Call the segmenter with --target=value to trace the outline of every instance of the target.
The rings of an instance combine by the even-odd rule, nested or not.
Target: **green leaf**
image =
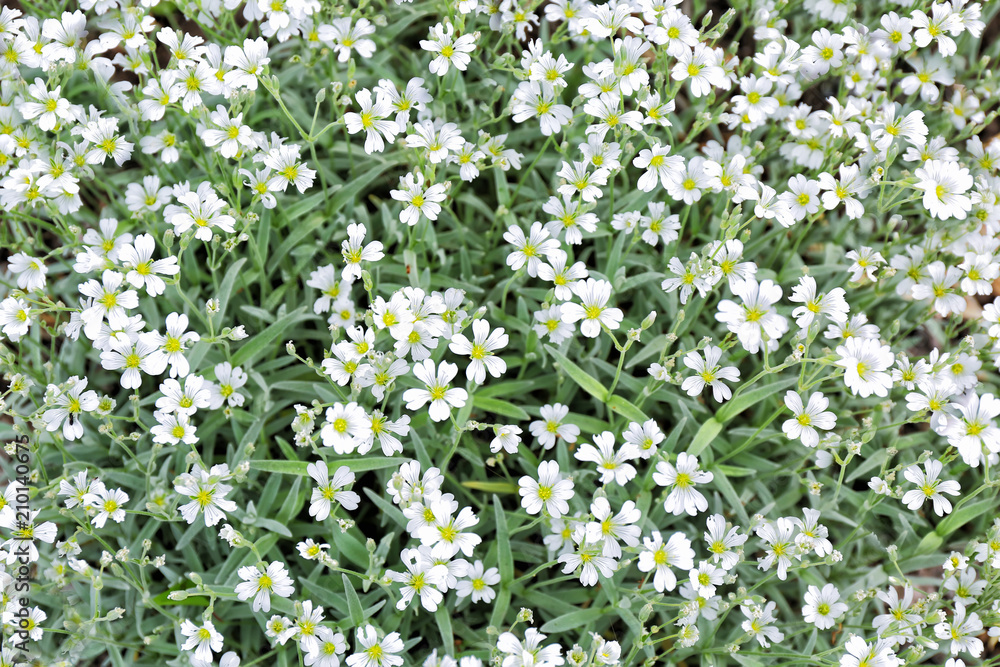
[[[945,538],[973,519],[982,516],[996,516],[996,501],[993,497],[979,502],[964,506],[955,511],[943,519],[937,526],[935,531],[940,537]]]
[[[321,192],[310,196],[287,209],[284,217],[291,222],[291,231],[275,252],[273,258],[269,260],[270,274],[278,269],[279,263],[310,234],[322,226],[330,223],[330,219],[346,204],[365,191],[368,186],[390,168],[396,166],[396,162],[390,160],[378,164],[340,188],[332,198],[326,200],[326,194]],[[326,208],[302,221],[302,217],[325,200],[329,202]]]
[[[501,578],[501,584],[504,588],[508,588],[513,580],[514,568],[509,532],[505,513],[499,498],[494,494],[493,499],[495,514],[498,551],[498,568]]]
[[[226,313],[227,306],[234,288],[236,278],[240,275],[240,270],[248,259],[244,257],[234,262],[228,269],[219,289],[218,296],[220,306],[219,315],[220,321],[224,321],[223,319]]]
[[[740,520],[744,523],[750,523],[750,518],[737,492],[728,478],[728,474],[723,469],[731,468],[731,466],[717,465],[712,467],[714,477],[712,482],[726,500],[727,504],[738,513]],[[752,475],[754,471],[750,471]]]
[[[708,446],[721,431],[723,424],[714,417],[707,420],[699,429],[689,447],[687,453],[696,457]]]
[[[732,400],[723,405],[716,413],[715,418],[720,422],[725,423],[747,409],[771,396],[783,395],[785,391],[798,382],[797,376],[783,379],[735,396]]]
[[[342,574],[342,578],[347,599],[349,614],[351,620],[355,627],[361,627],[365,619],[363,609],[358,595],[354,587],[347,574]]]
[[[344,459],[334,459],[328,462],[330,470],[334,471],[342,466],[346,466],[353,472],[358,473],[398,466],[408,461],[408,458],[378,457],[365,457],[367,458]],[[308,475],[307,468],[310,462],[304,461],[295,461],[262,459],[250,461],[250,468],[266,472],[295,475]]]
[[[382,512],[391,518],[400,528],[405,529],[408,524],[408,521],[403,513],[395,506],[383,498],[371,489],[365,487],[363,491],[379,508]]]
[[[263,331],[252,336],[249,343],[240,348],[233,356],[231,362],[233,366],[241,366],[255,360],[264,353],[291,325],[303,320],[317,318],[314,314],[305,312],[307,307],[303,307],[287,314],[269,326]]]
[[[503,416],[523,421],[530,420],[530,415],[521,408],[509,402],[498,399],[485,397],[475,394],[473,396],[473,403],[474,407]]]
[[[714,471],[718,471],[730,478],[735,477],[745,477],[754,475],[758,473],[755,469],[723,464],[715,464],[711,469]]]
[[[545,350],[556,359],[562,369],[574,382],[588,393],[604,403],[607,399],[608,391],[597,379],[590,375],[579,366],[570,360],[555,348],[549,345],[545,345]]]
[[[504,620],[507,614],[511,600],[511,592],[509,588],[501,588],[494,603],[493,612],[490,618],[490,625],[496,627],[500,627],[505,624]]]
[[[625,399],[619,396],[614,395],[609,398],[607,404],[610,410],[620,414],[630,420],[641,424],[649,419],[641,409]]]
[[[497,481],[481,481],[474,480],[461,482],[462,486],[473,490],[497,494],[495,493],[512,494],[517,493],[519,489],[517,485],[509,482]]]
[[[287,538],[292,538],[292,534],[286,526],[277,521],[261,517],[259,517],[254,521],[254,525]]]
[[[583,627],[607,614],[607,609],[603,608],[587,608],[561,615],[544,624],[539,631],[547,634],[572,630],[577,631],[582,630]]]
[[[451,619],[451,610],[443,603],[436,608],[435,617],[442,639],[444,651],[450,656],[454,656],[454,638]]]

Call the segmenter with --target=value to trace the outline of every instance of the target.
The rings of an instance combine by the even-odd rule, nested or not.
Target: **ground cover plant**
[[[0,425],[5,449],[0,531],[3,642],[0,663],[54,666],[517,667],[998,665],[1000,630],[1000,376],[1000,182],[997,2],[696,0],[416,0],[409,2],[43,0],[0,7]]]

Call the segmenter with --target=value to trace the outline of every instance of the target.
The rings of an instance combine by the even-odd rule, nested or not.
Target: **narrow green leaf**
[[[607,609],[603,608],[587,608],[561,615],[544,624],[540,630],[547,634],[572,630],[582,632],[583,627],[607,614]]]
[[[699,429],[689,447],[687,453],[696,457],[709,446],[712,441],[721,431],[723,424],[714,417],[707,420]]]
[[[721,472],[726,476],[730,478],[735,477],[742,477],[751,476],[757,474],[757,471],[751,468],[742,467],[723,464],[720,463],[712,467],[712,470]]]
[[[949,515],[940,522],[936,528],[935,532],[944,539],[967,523],[975,518],[982,516],[995,516],[997,505],[995,498],[990,498],[960,508]]]
[[[610,410],[620,414],[630,420],[641,424],[649,419],[642,410],[627,400],[619,396],[614,395],[609,398],[607,404]]]
[[[305,313],[307,307],[303,307],[289,313],[250,338],[250,342],[239,349],[232,357],[232,366],[241,366],[255,360],[261,355],[293,324],[302,320],[313,319],[317,317],[311,313]]]
[[[240,275],[240,270],[248,259],[244,257],[236,261],[230,266],[225,275],[219,289],[218,296],[220,306],[219,315],[220,321],[224,321],[226,313],[227,306],[234,288],[236,278]]]
[[[502,504],[498,496],[493,495],[493,503],[495,512],[498,553],[498,568],[501,578],[501,585],[503,589],[507,590],[513,580],[514,567],[508,526]]]
[[[473,403],[474,407],[489,412],[521,421],[526,421],[530,419],[530,415],[521,408],[509,402],[498,399],[485,397],[473,394]]]
[[[363,490],[370,500],[376,504],[382,512],[388,516],[401,528],[405,530],[408,522],[405,516],[397,507],[383,498],[378,494],[369,488],[364,488]]]
[[[574,382],[588,393],[603,402],[607,399],[608,392],[607,388],[596,379],[581,368],[556,349],[549,345],[545,345],[545,350],[556,359],[562,369]]]
[[[726,403],[717,411],[715,418],[720,422],[725,423],[747,409],[771,396],[782,396],[784,392],[798,382],[798,377],[791,377],[759,387],[745,393],[737,395],[730,401]]]
[[[333,459],[328,462],[329,469],[333,471],[342,466],[347,466],[351,471],[356,473],[382,469],[401,465],[409,460],[408,458],[378,457],[365,457],[367,458],[343,459]],[[271,460],[262,459],[250,461],[250,468],[266,472],[304,476],[308,474],[307,469],[309,462],[303,461]]]
[[[494,493],[513,494],[518,492],[518,485],[509,482],[497,481],[479,481],[473,480],[471,481],[465,481],[460,484],[465,487],[474,490],[489,493]]]
[[[737,512],[741,521],[745,524],[750,522],[749,516],[735,489],[729,480],[727,474],[721,469],[730,467],[720,465],[713,467],[713,473],[714,477],[712,482],[726,500],[728,505]]]
[[[269,259],[270,273],[278,269],[279,264],[292,249],[300,245],[301,241],[320,227],[330,223],[330,219],[334,215],[351,200],[365,192],[366,188],[386,171],[395,166],[396,162],[390,160],[378,164],[343,186],[328,201],[325,194],[321,192],[312,195],[285,210],[285,219],[291,222],[291,231],[275,252],[273,258]],[[303,223],[302,218],[325,200],[329,202],[325,209],[309,217]]]
[[[286,526],[277,521],[261,517],[259,517],[254,521],[254,525],[287,538],[292,538],[292,534]]]
[[[511,601],[511,592],[509,588],[501,587],[494,602],[493,612],[490,618],[490,625],[497,627],[505,626],[505,620]]]
[[[349,614],[351,620],[355,627],[361,627],[364,621],[364,612],[358,595],[350,579],[346,574],[342,574],[342,578],[347,599]]]
[[[441,634],[443,645],[443,650],[450,656],[454,656],[454,638],[451,619],[451,611],[446,605],[442,604],[436,609],[435,618]]]

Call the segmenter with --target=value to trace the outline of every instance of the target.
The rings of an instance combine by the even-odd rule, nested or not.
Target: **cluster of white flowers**
[[[474,0],[344,4],[296,0],[81,1],[74,6],[0,7],[0,369],[5,372],[0,407],[15,475],[0,497],[1,666],[29,657],[59,667],[88,664],[105,651],[111,664],[239,667],[264,661],[322,667],[607,667],[745,656],[744,664],[813,664],[867,667],[985,664],[1000,627],[1000,519],[995,519],[1000,436],[1000,157],[995,3],[901,0],[864,7],[835,0],[752,1],[716,17],[704,1]]]

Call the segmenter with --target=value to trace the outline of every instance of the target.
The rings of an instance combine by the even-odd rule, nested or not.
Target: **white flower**
[[[803,406],[802,399],[796,392],[789,390],[786,394],[784,400],[785,406],[793,413],[793,418],[785,421],[782,426],[782,430],[789,439],[800,439],[805,446],[814,448],[818,445],[820,437],[816,429],[831,430],[836,426],[836,417],[834,413],[826,411],[830,401],[820,392],[814,392],[810,397],[807,405]]]
[[[555,446],[557,439],[563,439],[569,444],[575,443],[580,433],[580,428],[576,425],[563,423],[569,412],[569,408],[562,404],[557,403],[549,405],[543,405],[540,409],[540,420],[534,421],[529,424],[529,430],[543,448],[547,450],[551,449]]]
[[[436,220],[441,211],[441,204],[446,198],[445,184],[430,184],[425,187],[425,179],[421,171],[407,174],[399,179],[399,189],[390,190],[390,194],[393,199],[404,203],[405,207],[401,211],[399,217],[400,221],[410,226],[416,225],[419,221],[421,215],[432,221]]]
[[[166,317],[165,326],[166,333],[162,335],[156,330],[147,334],[149,341],[157,347],[151,354],[150,363],[157,367],[170,367],[169,377],[186,377],[190,370],[190,365],[185,356],[188,346],[200,340],[199,334],[187,331],[188,323],[188,316],[177,313],[171,313]]]
[[[338,62],[345,63],[350,59],[352,49],[357,52],[360,57],[367,59],[374,55],[376,48],[375,42],[367,36],[376,33],[376,28],[367,18],[358,18],[355,24],[350,17],[334,18],[329,26],[325,25],[320,26],[318,38],[326,43],[333,42],[333,47],[338,57]]]
[[[766,522],[757,527],[757,535],[765,544],[765,555],[759,559],[758,569],[765,571],[769,570],[772,566],[777,565],[777,577],[783,581],[787,578],[787,570],[792,564],[792,558],[801,558],[797,548],[792,538],[793,532],[797,524],[797,519],[785,517],[779,517],[776,522]]]
[[[7,261],[9,270],[17,277],[17,287],[26,291],[41,291],[45,286],[48,269],[42,260],[30,256],[23,252],[19,252],[10,256]]]
[[[949,444],[956,447],[967,465],[975,467],[987,456],[1000,452],[1000,431],[993,420],[1000,414],[1000,400],[990,393],[986,393],[981,396],[970,390],[962,399],[951,403],[947,406],[958,413],[948,416],[944,433],[948,438]]]
[[[581,300],[583,304],[567,303],[562,305],[563,315],[563,321],[572,324],[583,320],[580,329],[583,335],[590,338],[595,338],[600,334],[602,326],[612,330],[618,329],[623,317],[623,312],[619,308],[607,307],[607,303],[611,295],[611,282],[589,278],[573,284],[572,289],[575,295]]]
[[[17,342],[28,333],[31,322],[31,311],[30,306],[27,302],[19,298],[9,297],[0,302],[0,329],[7,338],[13,342]]]
[[[250,127],[242,123],[242,113],[230,118],[226,107],[218,105],[217,110],[211,113],[209,119],[215,128],[206,128],[201,134],[201,139],[206,146],[213,147],[218,146],[218,151],[223,157],[231,159],[236,157],[247,147],[256,147],[256,142],[253,137],[253,133]]]
[[[452,516],[457,503],[454,504],[444,496],[440,496],[437,500],[428,500],[424,515],[425,520],[429,509],[434,521],[426,523],[413,532],[415,537],[421,540],[423,546],[432,548],[431,553],[432,558],[446,561],[452,558],[461,551],[466,557],[471,557],[475,547],[481,543],[481,538],[469,529],[478,524],[479,520],[470,507],[462,508],[456,517]]]
[[[864,213],[864,207],[859,200],[865,198],[868,193],[868,188],[860,174],[860,167],[856,165],[847,165],[841,164],[839,168],[839,181],[828,173],[824,172],[819,175],[819,184],[821,189],[826,191],[822,196],[822,202],[826,210],[836,209],[840,202],[844,204],[847,215],[851,219],[860,218]]]
[[[671,535],[668,541],[664,544],[660,532],[654,530],[649,538],[643,538],[643,549],[639,554],[638,569],[643,572],[654,572],[653,586],[658,593],[675,590],[677,581],[671,567],[684,571],[688,570],[692,567],[695,554],[687,537],[682,533],[676,532]]]
[[[567,266],[567,256],[563,251],[547,259],[549,263],[539,263],[538,268],[538,277],[542,280],[554,283],[554,292],[557,299],[567,301],[572,298],[572,292],[571,285],[580,280],[586,279],[590,273],[583,262],[575,262],[572,266]]]
[[[972,205],[971,199],[964,194],[974,185],[974,180],[968,169],[954,163],[937,160],[928,160],[922,167],[915,170],[915,174],[919,180],[913,187],[923,192],[922,204],[933,217],[945,220],[952,218],[964,220]]]
[[[243,87],[249,90],[257,90],[257,77],[263,74],[263,69],[271,60],[267,57],[268,49],[267,41],[259,37],[255,39],[244,38],[243,47],[235,46],[227,46],[225,50],[224,62],[233,68],[224,74],[225,83],[233,88]]]
[[[539,268],[544,259],[550,261],[565,260],[565,253],[561,250],[559,241],[555,238],[550,238],[550,233],[541,223],[536,221],[532,225],[527,236],[519,226],[511,225],[502,237],[515,249],[507,255],[506,263],[512,270],[517,271],[526,266],[526,272],[531,277],[537,277]]]
[[[840,600],[840,594],[836,587],[831,584],[825,584],[821,591],[817,586],[810,585],[804,597],[805,604],[802,608],[803,618],[806,622],[814,624],[820,630],[825,630],[834,626],[836,619],[840,618],[848,610],[848,606]]]
[[[403,651],[404,645],[398,632],[388,633],[383,639],[379,640],[375,628],[369,624],[357,630],[356,652],[346,658],[347,667],[398,667],[404,663],[403,658],[395,654]]]
[[[652,477],[657,485],[670,488],[670,492],[664,502],[664,508],[667,513],[675,515],[686,513],[693,516],[708,509],[708,503],[703,494],[696,489],[697,485],[711,482],[714,477],[713,473],[699,470],[699,463],[696,457],[682,451],[677,458],[676,467],[667,461],[658,461]]]
[[[750,634],[763,648],[768,648],[771,642],[780,643],[784,638],[784,634],[771,624],[776,620],[775,613],[776,603],[772,601],[767,603],[765,607],[743,605],[739,606],[746,619],[741,626],[743,631]]]
[[[947,266],[941,261],[934,261],[926,267],[927,275],[921,278],[912,288],[912,294],[915,299],[922,300],[931,300],[934,310],[944,318],[953,313],[963,313],[966,308],[966,302],[963,296],[955,293],[955,287],[962,275],[961,269],[953,266]]]
[[[187,638],[182,646],[183,650],[189,651],[193,649],[195,659],[211,664],[214,660],[214,653],[221,651],[223,646],[223,635],[218,632],[211,621],[205,621],[201,626],[197,626],[186,618],[181,624],[179,632]]]
[[[382,152],[385,148],[385,141],[393,144],[396,134],[400,133],[400,127],[395,121],[387,119],[391,112],[390,100],[383,92],[378,92],[373,103],[371,90],[363,89],[356,93],[355,98],[360,108],[360,112],[349,112],[344,114],[344,120],[347,130],[351,135],[362,131],[366,132],[365,150],[368,155],[377,152]]]
[[[781,300],[782,292],[781,287],[770,280],[765,280],[759,283],[753,278],[748,278],[732,287],[733,293],[741,299],[742,305],[727,299],[719,303],[716,319],[727,324],[729,330],[736,334],[742,346],[750,353],[757,353],[766,335],[768,348],[772,351],[777,349],[781,337],[788,329],[787,320],[776,312],[773,305]]]
[[[244,581],[235,587],[235,592],[240,600],[245,601],[252,598],[251,607],[253,612],[262,611],[266,613],[271,610],[271,594],[286,598],[291,596],[294,592],[294,584],[287,572],[284,564],[279,561],[273,561],[263,570],[257,566],[245,566],[238,569],[237,574]]]
[[[340,466],[334,474],[332,480],[329,478],[327,464],[323,460],[311,463],[307,467],[307,472],[317,485],[312,492],[309,511],[309,515],[314,517],[318,521],[323,521],[330,515],[332,503],[337,502],[348,510],[356,510],[360,501],[360,496],[356,493],[345,489],[355,482],[354,473],[346,466]]]
[[[218,384],[211,384],[212,396],[210,409],[215,410],[226,404],[231,407],[241,407],[245,400],[245,396],[236,390],[244,386],[248,379],[247,374],[239,367],[232,367],[228,361],[215,365],[214,371]]]
[[[902,502],[910,509],[915,510],[920,508],[927,499],[931,500],[935,514],[942,516],[951,512],[952,504],[941,494],[958,495],[960,491],[960,484],[955,481],[938,479],[943,469],[943,464],[936,460],[929,460],[925,462],[923,471],[916,465],[911,465],[904,470],[904,477],[918,487],[903,494]]]
[[[521,441],[520,435],[522,432],[521,428],[515,425],[496,425],[493,427],[494,437],[490,444],[490,451],[497,454],[501,449],[510,454],[516,454],[518,449],[518,445]]]
[[[614,437],[610,431],[606,431],[593,437],[595,445],[587,443],[581,445],[574,455],[577,460],[591,462],[596,464],[601,484],[605,485],[614,482],[622,487],[636,475],[636,469],[628,461],[638,456],[638,452],[631,444],[626,444],[616,451]]]
[[[66,99],[61,97],[61,86],[56,86],[50,91],[46,90],[45,81],[36,77],[34,82],[28,86],[28,97],[16,107],[18,111],[25,119],[37,119],[35,123],[39,129],[46,132],[53,131],[60,121],[74,121],[78,119],[78,108]]]
[[[424,556],[416,549],[407,549],[402,552],[401,559],[407,571],[403,572],[396,572],[389,569],[386,573],[393,581],[405,584],[400,588],[401,598],[396,605],[397,609],[402,610],[409,606],[413,599],[418,597],[423,608],[431,612],[436,611],[443,598],[443,591],[447,589],[447,570],[445,566],[436,564],[430,559]]]
[[[342,271],[342,278],[346,281],[352,281],[360,279],[362,273],[361,262],[376,262],[384,258],[383,245],[380,241],[372,241],[365,246],[364,241],[367,230],[363,224],[351,223],[348,227],[348,239],[343,241],[341,245],[341,252],[346,265]]]
[[[607,498],[597,497],[591,505],[591,513],[595,520],[587,524],[585,528],[585,543],[602,544],[602,556],[618,559],[622,557],[622,550],[617,540],[622,540],[628,547],[634,547],[638,545],[641,532],[639,527],[634,524],[642,519],[642,513],[631,500],[625,501],[617,514],[614,513]]]
[[[431,419],[437,422],[445,420],[450,416],[452,408],[460,408],[464,406],[468,398],[467,392],[463,389],[450,387],[449,383],[457,374],[458,369],[457,365],[442,361],[435,372],[433,360],[427,359],[413,366],[413,374],[424,384],[424,388],[414,388],[406,390],[402,396],[408,410],[417,410],[429,402],[428,412]]]
[[[735,366],[722,367],[719,363],[722,353],[721,348],[709,344],[704,350],[704,358],[696,351],[689,352],[683,359],[685,365],[696,373],[684,379],[681,388],[691,396],[697,396],[704,390],[705,386],[712,386],[714,400],[720,403],[731,398],[733,391],[722,381],[737,382],[740,378],[740,372]]]
[[[633,161],[633,166],[647,171],[638,179],[637,185],[641,191],[649,192],[654,189],[659,180],[663,188],[667,188],[671,181],[671,173],[683,169],[684,165],[683,157],[669,155],[670,145],[662,146],[657,141],[648,149],[642,149]]]
[[[129,500],[129,495],[120,489],[109,490],[102,485],[93,489],[91,493],[86,494],[83,499],[85,504],[95,509],[96,513],[92,520],[92,524],[98,528],[103,528],[109,518],[119,524],[127,518],[124,506]]]
[[[472,596],[472,603],[485,602],[490,603],[495,597],[495,593],[492,587],[500,583],[501,579],[498,569],[494,568],[485,569],[482,561],[477,560],[467,568],[464,578],[459,580],[455,591],[459,598]]]
[[[789,301],[804,304],[793,310],[792,315],[796,320],[796,325],[803,329],[807,329],[817,317],[824,315],[834,322],[842,323],[846,321],[849,311],[849,306],[846,301],[844,288],[832,288],[829,292],[817,294],[817,287],[815,279],[811,276],[803,276],[792,290],[793,294],[789,297]]]
[[[153,375],[162,374],[166,368],[166,357],[157,353],[157,340],[149,333],[143,334],[133,343],[127,334],[117,333],[108,340],[108,348],[101,353],[101,365],[107,370],[115,370],[124,369],[120,380],[122,388],[129,389],[136,389],[142,384],[142,373]]]
[[[541,134],[545,136],[550,136],[560,131],[563,126],[568,124],[572,121],[573,113],[569,106],[558,103],[558,95],[556,90],[548,81],[522,81],[515,92],[512,101],[512,119],[519,124],[537,115]]]
[[[569,512],[568,500],[574,496],[574,485],[571,478],[562,478],[558,463],[554,461],[546,461],[539,464],[537,481],[529,476],[522,476],[519,481],[519,493],[522,498],[521,504],[528,514],[538,514],[544,509],[547,514],[553,518],[558,518]]]
[[[80,414],[94,411],[98,406],[99,398],[94,390],[85,391],[88,384],[88,379],[72,376],[66,380],[66,389],[61,391],[56,385],[49,385],[48,392],[55,393],[54,406],[44,412],[42,418],[46,425],[46,431],[53,432],[62,427],[63,437],[70,442],[82,437],[84,430],[80,418]]]
[[[506,363],[493,353],[506,346],[508,342],[508,337],[502,327],[495,328],[491,333],[489,324],[486,320],[478,319],[472,323],[474,338],[471,342],[466,336],[460,333],[453,335],[448,348],[454,353],[461,356],[469,356],[471,360],[466,370],[467,379],[476,384],[481,384],[485,381],[487,370],[493,378],[499,378],[506,370]]]
[[[713,562],[719,563],[723,569],[730,570],[738,564],[741,558],[741,551],[736,551],[748,540],[748,535],[740,534],[738,525],[727,530],[725,518],[718,513],[709,517],[706,522],[706,532],[702,535],[707,544]]]
[[[338,402],[326,410],[326,422],[322,428],[320,434],[324,447],[332,447],[337,454],[347,454],[353,452],[359,442],[367,437],[367,432],[370,424],[362,408],[355,402],[350,402],[345,405]]]
[[[607,180],[610,175],[610,171],[604,168],[597,168],[593,172],[589,172],[590,162],[577,162],[563,162],[557,176],[567,181],[558,187],[558,192],[567,199],[579,193],[584,202],[592,203],[603,196],[601,186],[607,185]],[[567,234],[567,241],[573,243]]]
[[[983,624],[977,612],[972,612],[967,615],[965,605],[957,601],[954,607],[953,616],[950,623],[946,620],[934,626],[935,636],[943,640],[950,640],[950,651],[952,655],[956,655],[964,651],[968,652],[972,657],[977,658],[981,655],[984,648],[983,642],[977,636],[983,632]]]
[[[200,466],[196,466],[191,473],[182,474],[175,480],[174,489],[177,493],[188,498],[191,501],[178,509],[189,524],[193,524],[199,513],[203,513],[205,526],[214,526],[226,518],[226,512],[235,512],[238,506],[232,501],[224,498],[233,487],[222,482],[230,477],[229,467],[223,463],[212,467],[209,472]]]
[[[202,182],[195,191],[188,191],[178,196],[177,200],[181,206],[171,204],[166,207],[164,215],[166,221],[174,226],[175,233],[180,235],[192,228],[196,229],[194,237],[205,242],[211,242],[214,235],[212,228],[216,227],[227,233],[234,233],[235,218],[220,211],[228,208],[228,204],[217,196],[209,182]]]
[[[658,444],[664,440],[665,436],[653,418],[642,423],[630,422],[626,431],[622,434],[624,439],[634,450],[633,455],[642,459],[647,460],[656,454]]]
[[[119,256],[123,266],[129,270],[124,278],[134,287],[139,288],[144,287],[149,296],[158,296],[164,292],[166,285],[164,281],[158,274],[173,276],[178,274],[181,269],[177,265],[177,257],[171,256],[157,260],[152,259],[155,248],[155,240],[151,234],[139,234],[132,243],[123,245]]]
[[[374,323],[378,329],[387,329],[392,337],[396,340],[405,340],[413,330],[415,317],[409,306],[409,299],[399,290],[393,294],[388,302],[379,295],[371,307]]]
[[[873,394],[884,398],[892,387],[891,373],[885,372],[893,365],[894,359],[890,346],[881,344],[880,340],[850,336],[843,345],[837,347],[836,354],[840,357],[835,364],[844,368],[844,382],[853,394],[866,398]]]
[[[470,53],[475,50],[478,33],[462,35],[455,38],[455,26],[448,22],[443,24],[439,23],[429,29],[429,40],[420,40],[420,46],[424,50],[437,55],[429,65],[430,72],[443,77],[449,70],[450,64],[460,71],[465,71],[471,61]]]

